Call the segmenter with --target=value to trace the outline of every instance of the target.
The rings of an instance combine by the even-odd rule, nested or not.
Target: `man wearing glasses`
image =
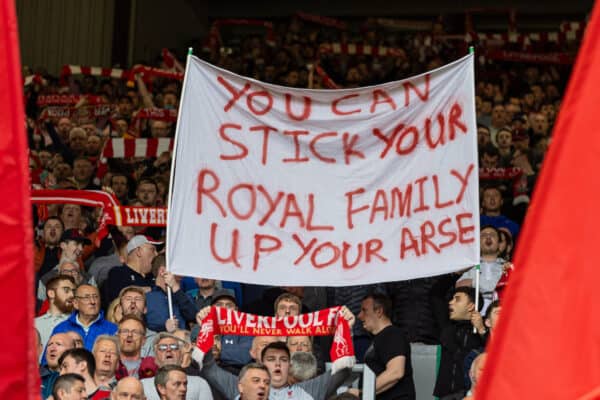
[[[120,358],[117,373],[117,379],[127,376],[132,376],[138,378],[146,378],[154,375],[156,369],[152,357],[142,357],[142,348],[146,340],[146,328],[142,319],[138,316],[134,314],[128,314],[123,317],[119,324],[119,329],[117,333],[120,345]]]
[[[146,299],[146,294],[143,287],[135,286],[127,286],[120,291],[119,298],[119,302],[124,316],[132,314],[140,318],[146,327],[145,341],[142,346],[141,353],[141,357],[154,356],[154,351],[153,347],[154,339],[157,333],[146,326],[146,316],[147,312]]]
[[[182,366],[183,358],[183,352],[185,341],[171,334],[162,332],[157,335],[154,346],[156,355],[155,358],[156,365],[160,368],[168,365]],[[208,384],[203,378],[196,376],[187,376],[187,392],[186,399],[194,399],[213,400],[212,392]],[[154,378],[147,378],[141,380],[148,400],[159,400],[160,398],[155,386]]]
[[[58,324],[53,330],[53,334],[74,331],[80,334],[83,339],[85,348],[91,351],[97,337],[102,334],[114,335],[117,330],[117,326],[104,318],[104,314],[100,309],[100,296],[97,287],[85,284],[80,286],[76,290],[74,300],[74,307],[75,311],[64,321]]]

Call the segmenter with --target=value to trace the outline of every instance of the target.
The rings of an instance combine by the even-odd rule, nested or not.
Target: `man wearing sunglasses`
[[[159,368],[169,365],[173,365],[181,367],[183,361],[185,341],[174,335],[164,332],[160,332],[157,336],[154,343],[155,361]],[[187,376],[187,392],[186,399],[201,399],[212,400],[213,398],[209,385],[203,378],[196,376]],[[148,400],[159,400],[160,398],[155,386],[154,378],[147,378],[141,380]]]

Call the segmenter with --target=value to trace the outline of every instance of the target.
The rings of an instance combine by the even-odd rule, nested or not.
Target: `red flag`
[[[597,172],[600,165],[600,60],[600,6],[596,6],[589,23],[554,131],[552,140],[520,238],[515,260],[515,270],[507,289],[499,324],[491,343],[482,381],[477,386],[476,399],[600,399],[600,314],[596,306],[600,303],[600,268],[597,263],[595,250],[599,248],[600,228],[600,176]]]
[[[2,187],[0,199],[0,282],[2,327],[0,331],[0,342],[4,347],[0,352],[0,399],[32,399],[39,398],[40,388],[33,328],[34,309],[33,298],[33,263],[31,207],[29,199],[27,145],[23,107],[22,83],[18,42],[18,32],[14,1],[0,1],[0,85],[0,175]]]

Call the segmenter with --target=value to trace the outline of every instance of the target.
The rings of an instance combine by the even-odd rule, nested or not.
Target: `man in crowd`
[[[115,173],[111,178],[110,183],[110,187],[115,195],[119,201],[121,205],[128,205],[129,197],[128,199],[129,193],[129,178],[125,174],[119,173]]]
[[[142,319],[138,316],[134,314],[126,314],[120,322],[119,325],[118,335],[120,344],[120,358],[118,370],[118,378],[126,376],[132,376],[137,378],[146,377],[148,375],[140,375],[144,361],[149,362],[152,357],[143,357],[141,353],[144,344],[146,340],[146,328]]]
[[[73,175],[79,189],[82,190],[98,190],[101,188],[93,182],[94,167],[91,161],[86,157],[79,157],[74,160],[73,165]]]
[[[195,281],[198,286],[197,293],[193,295],[194,300],[197,308],[199,310],[207,306],[210,306],[213,302],[213,295],[217,290],[216,285],[217,281],[213,279],[195,278]]]
[[[94,377],[95,382],[103,389],[111,389],[117,384],[116,376],[116,372],[120,356],[119,341],[115,336],[109,335],[100,335],[97,338],[92,351],[96,361],[96,365]]]
[[[504,267],[505,261],[499,257],[500,250],[499,245],[500,235],[498,230],[492,226],[483,226],[480,231],[480,249],[481,255],[480,268],[480,272],[474,267],[463,274],[459,279],[455,286],[474,286],[476,274],[480,274],[479,289],[484,298],[484,302],[481,313],[485,313],[489,304],[493,301],[496,287],[504,272]]]
[[[79,348],[66,350],[61,356],[59,360],[60,370],[61,375],[72,373],[78,374],[83,377],[86,390],[87,398],[90,400],[99,400],[104,399],[110,395],[110,391],[101,389],[99,387],[94,380],[95,368],[96,363],[93,355],[90,351]]]
[[[293,316],[300,315],[302,308],[302,303],[299,297],[293,294],[286,292],[277,297],[274,303],[275,315],[276,317],[280,317]]]
[[[502,104],[495,104],[492,110],[490,129],[491,139],[492,143],[496,146],[496,136],[497,132],[507,124],[506,115],[506,110]]]
[[[44,275],[51,270],[58,264],[60,256],[60,246],[59,246],[64,229],[62,221],[57,217],[54,216],[49,218],[44,222],[43,229],[42,239],[40,243],[36,243],[34,262],[36,271],[39,277]]]
[[[253,338],[249,336],[229,335],[223,335],[221,338],[221,353],[220,358],[222,367],[232,372],[237,374],[244,365],[251,361],[250,354],[250,350],[252,346]],[[212,305],[216,307],[238,310],[237,301],[235,294],[232,289],[222,289],[217,291],[213,295],[213,301]]]
[[[80,334],[84,341],[84,348],[91,350],[97,337],[102,334],[107,334],[111,335],[116,333],[117,329],[116,325],[104,319],[104,315],[100,308],[100,295],[97,287],[85,284],[78,287],[75,293],[74,308],[76,311],[72,313],[70,317],[56,326],[53,333],[58,333],[70,331],[74,331]]]
[[[129,286],[122,289],[119,295],[119,302],[124,316],[130,315],[134,315],[143,321],[145,327],[145,319],[147,311],[146,302],[146,295],[144,288],[136,286]],[[141,357],[154,356],[153,347],[154,338],[157,333],[154,331],[146,327],[145,330],[146,331],[144,343],[142,344]]]
[[[390,298],[385,295],[376,293],[367,295],[363,300],[358,318],[362,323],[365,330],[373,335],[373,341],[365,355],[365,362],[376,375],[375,391],[378,399],[384,400],[391,399],[399,399],[414,400],[416,396],[413,377],[410,345],[401,329],[391,323],[392,305]],[[354,390],[356,395],[359,395],[358,391]]]
[[[259,363],[250,363],[243,367],[239,374],[238,383],[239,400],[266,400],[269,398],[270,380],[269,370],[263,365]]]
[[[96,134],[90,134],[87,140],[85,154],[92,162],[96,163],[101,153],[102,149],[102,139]]]
[[[471,350],[483,347],[486,331],[481,316],[475,307],[475,290],[471,287],[462,286],[456,288],[453,296],[448,305],[449,315],[449,320],[440,320],[441,325],[440,341],[442,352],[439,370],[433,394],[443,400],[462,400],[465,394],[465,386],[463,370],[465,358]],[[483,299],[478,303],[482,305]],[[475,326],[476,332],[472,332]]]
[[[143,387],[141,383],[137,378],[131,377],[125,377],[119,381],[113,390],[111,396],[111,400],[145,400],[146,398]]]
[[[75,282],[71,276],[63,275],[58,275],[48,281],[46,285],[47,297],[49,301],[49,308],[47,312],[34,320],[35,326],[40,334],[42,347],[45,346],[55,326],[66,319],[71,313],[73,309],[73,305],[75,289]]]
[[[511,233],[514,240],[516,238],[519,232],[519,225],[505,216],[501,214],[503,203],[502,193],[498,187],[494,186],[490,186],[483,189],[482,196],[482,213],[480,217],[480,226],[491,225],[497,228],[506,227]]]
[[[471,383],[471,388],[468,393],[464,400],[475,400],[474,394],[481,376],[484,368],[487,355],[486,353],[481,353],[476,357],[471,366],[469,370],[469,375]]]
[[[550,129],[550,125],[548,121],[547,115],[541,112],[532,114],[531,121],[531,126],[532,132],[534,136],[538,136],[547,137],[549,134]]]
[[[152,261],[152,273],[155,277],[155,285],[150,292],[146,294],[147,307],[148,311],[146,315],[147,325],[150,329],[158,332],[166,330],[165,322],[169,319],[169,310],[167,292],[167,286],[171,288],[173,304],[173,314],[177,321],[177,327],[185,330],[187,322],[194,322],[197,311],[193,299],[182,290],[180,285],[179,278],[166,270],[166,263],[165,256],[161,254]]]
[[[266,345],[260,355],[260,362],[267,367],[270,375],[270,397],[275,398],[302,399],[322,399],[333,393],[343,382],[350,372],[347,368],[337,372],[333,375],[329,372],[324,373],[312,379],[290,385],[289,381],[290,352],[285,342],[276,341]],[[222,393],[228,398],[234,398],[239,395],[238,380],[236,376],[217,366],[209,352],[204,357],[203,376]],[[348,321],[351,329],[356,317],[345,307],[341,307],[340,316]],[[200,322],[208,313],[210,309],[204,309],[199,312],[198,318]],[[191,355],[196,358],[196,352]]]
[[[314,378],[317,374],[317,359],[312,353],[306,352],[297,352],[291,353],[290,360],[290,364],[288,378],[288,383],[291,385]]]
[[[54,383],[59,375],[59,365],[58,361],[60,357],[66,350],[74,348],[73,340],[66,333],[60,333],[51,336],[46,347],[45,360],[45,365],[40,366],[41,387],[42,399],[45,399],[51,395]]]
[[[160,400],[182,400],[186,399],[187,394],[188,378],[183,368],[176,365],[167,365],[160,368],[154,378],[154,384]],[[154,398],[153,394],[148,396],[150,400]]]
[[[46,290],[45,285],[49,279],[61,273],[61,265],[65,264],[68,269],[67,264],[72,264],[79,269],[83,268],[81,263],[80,263],[84,245],[88,245],[92,242],[78,229],[67,229],[62,233],[59,245],[60,249],[60,258],[58,264],[41,277],[38,287],[38,299],[42,301],[46,299]],[[78,286],[78,281],[74,283]]]
[[[164,332],[160,332],[156,337],[154,346],[156,364],[159,368],[169,365],[174,365],[180,368],[185,375],[185,371],[181,367],[183,360],[183,344],[180,338],[171,334]],[[187,399],[204,399],[211,400],[213,399],[210,387],[204,379],[198,376],[187,376]],[[159,399],[157,389],[155,386],[153,377],[140,380],[144,387],[144,392],[149,400]]]
[[[125,287],[133,285],[142,287],[146,292],[150,291],[153,284],[151,272],[152,266],[152,261],[157,254],[155,246],[160,243],[153,241],[142,235],[135,235],[128,243],[126,248],[127,254],[127,261],[125,265],[116,267],[110,270],[108,277],[104,285],[105,304],[107,305],[118,296],[121,290]]]
[[[88,400],[85,384],[85,380],[81,375],[72,373],[62,375],[57,378],[51,393],[54,400]],[[43,397],[44,400],[47,397]]]
[[[136,197],[141,203],[145,207],[157,207],[158,192],[158,188],[156,184],[153,180],[145,178],[140,180],[137,187],[136,192]]]

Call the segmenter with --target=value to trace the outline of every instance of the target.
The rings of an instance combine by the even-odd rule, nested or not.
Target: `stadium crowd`
[[[481,210],[481,271],[480,294],[473,289],[475,269],[430,278],[350,287],[265,287],[174,275],[167,270],[163,251],[164,227],[107,226],[108,235],[98,235],[103,226],[99,209],[68,203],[34,205],[37,330],[42,398],[67,399],[354,399],[361,395],[359,387],[336,395],[350,373],[346,368],[333,374],[325,368],[332,342],[330,337],[290,336],[286,337],[222,335],[202,360],[195,345],[201,323],[211,305],[260,315],[288,316],[342,305],[339,316],[350,324],[357,359],[375,371],[377,399],[415,399],[410,342],[442,346],[439,373],[432,394],[442,399],[470,399],[485,362],[485,346],[500,315],[502,292],[514,267],[511,258],[541,165],[551,141],[551,134],[570,66],[548,64],[512,63],[485,59],[486,42],[475,48],[478,55],[476,88]],[[179,107],[181,80],[168,75],[152,77],[142,71],[126,79],[70,74],[56,77],[39,70],[25,72],[39,77],[25,87],[32,188],[37,189],[104,190],[114,194],[122,206],[163,207],[167,204],[171,157],[168,151],[153,157],[104,158],[101,151],[110,138],[173,138],[176,125],[169,113]],[[200,55],[215,65],[259,80],[292,87],[351,88],[405,78],[440,66],[467,53],[465,41],[446,38],[441,23],[432,24],[431,32],[411,33],[387,29],[370,20],[359,31],[346,30],[296,16],[277,23],[267,32],[236,33],[235,26],[224,29]],[[359,43],[398,49],[393,55],[349,54],[326,51],[332,43]],[[182,73],[170,54],[145,65]],[[536,44],[536,51],[562,51],[573,43]],[[169,319],[167,288],[171,288],[174,317]],[[161,109],[152,115],[143,110]]]

